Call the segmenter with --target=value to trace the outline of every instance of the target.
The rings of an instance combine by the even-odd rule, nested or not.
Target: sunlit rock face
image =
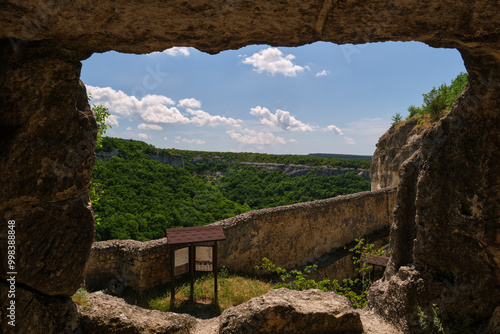
[[[500,160],[499,149],[499,116],[500,104],[497,97],[500,92],[500,84],[497,67],[481,68],[484,63],[473,60],[464,51],[466,64],[470,74],[470,83],[454,105],[450,114],[428,129],[417,141],[418,147],[412,155],[402,163],[399,172],[399,191],[396,204],[394,222],[391,232],[391,248],[393,253],[383,281],[377,283],[372,289],[369,304],[388,318],[392,318],[403,329],[412,331],[419,328],[417,312],[419,305],[430,314],[434,303],[443,313],[443,319],[464,326],[476,327],[480,324],[488,321],[499,301],[499,295],[491,292],[497,291],[500,253],[498,246],[499,203]]]
[[[487,322],[498,302],[499,269],[498,222],[500,214],[499,201],[499,140],[500,12],[496,1],[397,1],[393,0],[311,1],[224,1],[202,0],[131,2],[126,0],[90,2],[86,1],[24,1],[6,0],[0,8],[0,107],[0,215],[4,223],[0,224],[0,254],[6,254],[7,220],[15,220],[18,260],[16,266],[19,287],[49,298],[66,298],[74,292],[81,281],[93,236],[93,221],[88,197],[96,128],[79,79],[81,61],[93,53],[111,50],[135,53],[157,52],[173,46],[192,46],[206,52],[214,53],[251,44],[294,46],[320,41],[328,41],[341,44],[386,41],[422,41],[432,46],[459,48],[470,76],[470,84],[449,115],[424,134],[419,149],[399,169],[399,190],[392,233],[393,254],[384,284],[380,284],[371,305],[404,328],[411,328],[416,301],[405,297],[401,289],[417,289],[417,281],[428,294],[419,294],[423,309],[428,310],[430,303],[438,304],[444,317],[471,323]],[[401,306],[409,312],[391,313],[390,300],[399,293]],[[47,316],[39,321],[74,323],[47,311]],[[347,61],[361,49],[347,45],[343,50]],[[3,259],[0,266],[0,277],[6,280],[8,269]],[[30,310],[18,309],[18,319],[31,319],[22,313]]]

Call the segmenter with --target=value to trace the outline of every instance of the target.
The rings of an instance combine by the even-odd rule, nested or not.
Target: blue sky
[[[422,105],[422,94],[443,83],[449,83],[460,72],[465,70],[460,54],[454,49],[435,49],[421,43],[411,42],[393,42],[358,45],[340,45],[320,42],[296,48],[255,45],[210,56],[193,48],[174,48],[146,55],[121,54],[114,52],[95,54],[83,62],[81,79],[93,97],[92,103],[105,105],[111,111],[109,136],[142,140],[158,147],[211,151],[257,152],[279,154],[336,153],[373,154],[378,138],[389,128],[392,116],[399,112],[406,117],[409,104]]]

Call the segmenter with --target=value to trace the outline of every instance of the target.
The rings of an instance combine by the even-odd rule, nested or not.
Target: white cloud
[[[346,144],[348,144],[352,145],[356,144],[355,140],[353,138],[345,137],[344,136],[344,140]]]
[[[299,73],[304,71],[304,67],[295,64],[291,61],[296,57],[291,54],[285,56],[278,48],[271,48],[261,50],[257,53],[255,53],[251,56],[247,57],[243,60],[243,64],[248,64],[253,66],[255,71],[259,73],[268,72],[274,75],[278,73],[285,76],[294,77]]]
[[[141,133],[140,134],[139,132],[138,137],[142,139],[147,139],[148,137],[148,135]]]
[[[143,123],[139,125],[138,124],[138,129],[147,130],[156,130],[158,131],[164,129],[160,126],[155,124],[147,124]]]
[[[293,139],[292,139],[287,140],[291,143],[297,143],[297,140]]]
[[[119,117],[115,115],[109,115],[106,120],[106,123],[112,127],[118,127],[119,125],[118,119]]]
[[[132,127],[127,127],[126,129],[129,131],[133,130],[132,129]]]
[[[161,95],[147,95],[140,100],[133,96],[130,96],[119,90],[117,91],[109,87],[99,87],[87,86],[87,90],[92,94],[92,103],[101,104],[108,108],[111,113],[126,116],[137,114],[143,121],[149,123],[182,124],[188,123],[189,119],[182,115],[176,107],[167,107],[167,105],[174,105],[175,103],[172,99]]]
[[[234,140],[242,143],[249,144],[265,145],[282,144],[287,144],[284,138],[280,137],[268,132],[267,133],[263,132],[258,132],[254,130],[246,129],[242,129],[241,133],[234,130],[227,131],[226,133]]]
[[[200,109],[193,109],[201,107],[201,102],[193,98],[185,99],[179,101],[178,106],[185,108],[187,112],[190,116],[183,115],[175,106],[175,101],[163,95],[146,95],[140,100],[133,96],[129,96],[122,91],[117,91],[109,87],[102,88],[100,87],[87,86],[88,91],[93,95],[93,103],[101,104],[108,108],[112,114],[112,116],[116,114],[126,116],[138,115],[142,121],[149,124],[141,124],[138,129],[157,130],[163,129],[154,123],[169,124],[184,124],[191,123],[200,126],[207,125],[213,127],[222,124],[234,126],[238,126],[242,121],[238,119],[216,115],[212,115]],[[117,116],[111,118],[118,126]]]
[[[164,140],[167,141],[168,141],[168,138],[167,137],[163,137]]]
[[[339,129],[341,128],[339,128],[334,125],[329,125],[326,129],[326,131],[331,131],[335,133],[337,135],[343,135],[343,132]]]
[[[329,71],[325,70],[322,71],[315,74],[316,77],[327,76],[329,73]]]
[[[206,124],[212,127],[222,124],[236,126],[243,121],[235,119],[221,116],[217,115],[212,115],[202,110],[194,110],[189,108],[185,110],[193,116],[190,121],[192,123],[198,126],[202,126]]]
[[[205,144],[206,142],[202,140],[198,139],[190,139],[182,138],[182,141],[190,144],[199,144],[197,145]]]
[[[201,103],[200,101],[193,98],[187,98],[179,101],[178,106],[186,109],[189,108],[193,109],[197,108],[201,108]]]
[[[294,131],[309,132],[314,130],[314,128],[308,124],[302,122],[297,120],[294,116],[291,116],[289,112],[278,109],[275,114],[271,113],[268,109],[258,106],[251,109],[250,114],[255,116],[259,119],[262,124],[283,129],[283,130]]]
[[[189,56],[190,54],[190,52],[188,48],[186,47],[172,47],[161,52],[170,56],[179,56],[177,55]]]
[[[175,143],[179,143],[182,142],[190,144],[197,144],[199,145],[204,144],[207,142],[199,139],[191,139],[183,138],[180,136],[176,136],[175,139],[176,137]],[[168,138],[164,137],[165,140],[168,140],[166,139]]]

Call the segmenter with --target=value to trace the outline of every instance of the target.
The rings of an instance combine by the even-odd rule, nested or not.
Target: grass
[[[194,284],[193,301],[190,301],[190,280],[186,277],[182,278],[177,284],[174,304],[171,305],[170,285],[168,284],[139,295],[124,297],[131,303],[147,308],[167,312],[185,313],[190,314],[199,318],[211,318],[219,315],[225,310],[230,307],[241,304],[255,297],[261,296],[273,288],[273,285],[258,279],[240,275],[233,273],[229,273],[227,269],[221,268],[218,278],[218,301],[215,300],[214,291],[214,278],[212,273],[197,273]]]
[[[76,293],[72,296],[72,300],[78,305],[83,307],[87,306],[88,302],[88,298],[86,289],[82,287],[83,288],[79,288]]]

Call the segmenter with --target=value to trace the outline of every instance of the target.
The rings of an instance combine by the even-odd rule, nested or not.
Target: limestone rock
[[[0,261],[0,277],[5,279],[8,272],[17,271],[17,282],[48,295],[69,296],[75,292],[83,281],[83,273],[93,239],[93,219],[89,197],[90,178],[95,159],[94,150],[97,127],[88,103],[85,88],[79,79],[80,63],[78,59],[81,54],[62,49],[56,52],[50,47],[44,47],[36,43],[23,45],[14,50],[7,40],[0,43],[0,75],[2,82],[0,93],[0,105],[5,106],[0,115],[0,219],[0,254],[7,254],[7,221],[15,219],[16,253],[15,269],[7,268],[7,260]]]
[[[179,167],[184,169],[185,165],[180,155],[164,153],[159,153],[161,154],[148,154],[151,159],[159,161],[165,164],[167,164]]]
[[[372,162],[370,170],[370,175],[372,184],[371,189],[372,191],[391,186],[397,186],[399,182],[399,170],[402,165],[419,147],[423,130],[418,125],[417,119],[414,118],[407,121],[402,122],[392,127],[380,138],[372,158]]]
[[[7,284],[0,282],[0,317],[2,321],[0,328],[0,334],[25,333],[33,334],[64,333],[62,334],[73,333],[77,328],[77,307],[69,297],[61,297],[55,298],[38,294],[24,289],[20,286],[15,286],[15,328],[8,323],[12,318],[7,317],[11,314],[8,308],[12,299],[8,296],[10,288]]]
[[[324,292],[317,290],[295,291],[282,288],[283,289],[272,290],[260,297],[254,298],[250,301],[224,311],[220,318],[219,334],[242,333],[362,333],[363,329],[359,315],[354,310],[347,299],[332,292]]]
[[[415,324],[414,315],[418,304],[429,314],[433,305],[437,305],[445,322],[465,327],[479,327],[489,322],[494,324],[494,310],[500,302],[500,295],[493,292],[498,290],[498,274],[500,270],[500,249],[498,245],[500,202],[500,156],[499,117],[500,103],[498,99],[500,88],[498,75],[483,72],[466,57],[466,65],[470,71],[469,84],[448,115],[432,126],[422,137],[420,147],[401,167],[398,197],[396,203],[394,223],[391,229],[391,257],[385,275],[386,282],[375,286],[376,296],[371,297],[369,305],[404,330],[410,330]],[[492,66],[489,58],[481,60]],[[392,307],[396,300],[400,307]]]
[[[157,333],[180,333],[178,334],[190,333],[191,329],[196,325],[197,321],[194,317],[188,315],[144,309],[134,305],[127,304],[123,299],[107,295],[101,292],[88,294],[88,305],[83,307],[79,306],[79,325],[83,334],[104,333],[134,333],[141,334],[146,333],[150,334]]]

